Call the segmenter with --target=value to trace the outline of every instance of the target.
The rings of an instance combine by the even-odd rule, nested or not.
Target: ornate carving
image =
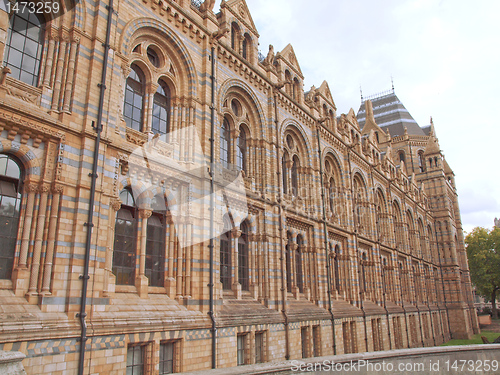
[[[38,190],[38,185],[33,183],[29,183],[24,185],[24,192],[27,193],[36,193]]]
[[[51,189],[50,190],[50,185],[44,184],[40,185],[39,184],[38,192],[42,194],[45,193],[49,193]]]
[[[110,201],[110,207],[116,212],[121,209],[122,201],[120,200],[115,198]]]
[[[64,189],[63,185],[59,184],[54,184],[52,187],[52,192],[55,194],[62,194]]]
[[[143,219],[148,219],[152,214],[152,210],[146,209],[140,209],[139,212],[139,216]]]

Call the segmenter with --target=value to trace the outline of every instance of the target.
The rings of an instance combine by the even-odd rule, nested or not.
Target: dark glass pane
[[[21,65],[22,57],[22,53],[15,49],[10,48],[8,59],[9,64],[13,65],[16,67],[20,67]]]
[[[21,71],[19,79],[23,82],[24,82],[30,85],[34,85],[35,83],[33,74],[25,72],[26,71]]]
[[[28,27],[28,24],[26,20],[22,18],[20,18],[24,16],[21,14],[16,15],[14,16],[15,18],[13,24],[13,30],[22,34],[23,35],[25,35],[26,32]]]

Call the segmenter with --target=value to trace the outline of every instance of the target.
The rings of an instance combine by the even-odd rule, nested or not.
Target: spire
[[[370,133],[372,129],[380,135],[384,134],[383,133],[382,129],[376,124],[374,116],[372,103],[370,99],[365,101],[365,106],[366,118],[364,126],[362,130],[362,135]]]

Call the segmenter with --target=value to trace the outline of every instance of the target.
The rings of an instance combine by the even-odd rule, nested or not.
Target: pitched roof
[[[377,125],[385,131],[388,129],[390,133],[391,137],[404,135],[404,129],[406,126],[408,134],[413,135],[425,135],[424,131],[423,131],[404,106],[393,90],[372,98],[371,99],[374,116]],[[365,100],[363,101],[359,109],[357,116],[358,121],[361,127],[364,127],[366,120]]]

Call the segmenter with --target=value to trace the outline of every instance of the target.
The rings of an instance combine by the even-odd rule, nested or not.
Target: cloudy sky
[[[327,80],[339,113],[347,113],[352,106],[357,113],[360,103],[360,86],[365,97],[391,88],[392,75],[396,93],[420,126],[428,125],[432,115],[441,148],[448,162],[455,173],[464,228],[468,233],[476,226],[492,227],[494,217],[500,217],[500,24],[500,0],[479,0],[472,6],[470,1],[456,0],[246,0],[260,36],[260,50],[266,56],[269,44],[273,44],[275,52],[281,51],[288,43],[292,44],[305,78],[305,91]],[[220,0],[213,9],[218,12]]]

